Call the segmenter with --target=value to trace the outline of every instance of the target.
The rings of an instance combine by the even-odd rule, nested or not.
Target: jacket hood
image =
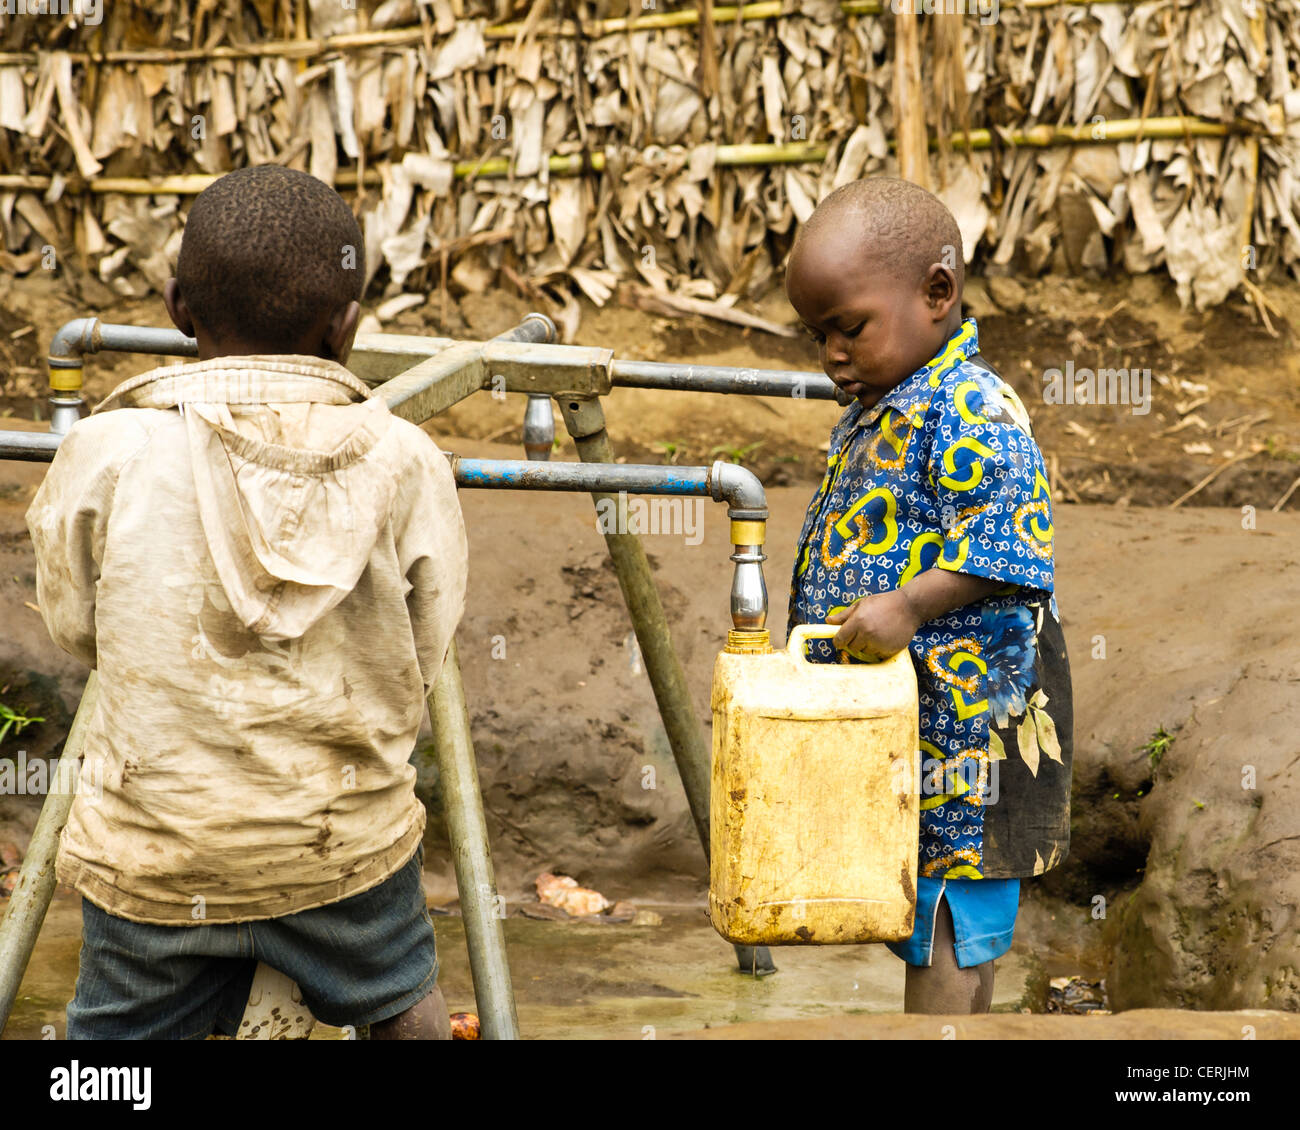
[[[382,400],[371,398],[366,385],[337,363],[306,357],[229,357],[156,369],[123,383],[95,408],[95,413],[121,407],[178,409],[185,423],[200,520],[212,561],[232,610],[249,630],[270,641],[297,639],[355,588],[386,523],[397,484],[387,449],[395,420]]]

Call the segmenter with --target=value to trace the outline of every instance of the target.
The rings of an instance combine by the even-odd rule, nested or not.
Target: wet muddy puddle
[[[528,1039],[647,1039],[672,1030],[697,1029],[754,1021],[902,1011],[904,965],[882,946],[781,948],[772,951],[779,972],[760,979],[738,973],[732,948],[713,932],[702,907],[658,907],[661,925],[639,926],[578,920],[555,922],[512,916],[503,922],[522,1035]],[[33,1039],[64,1036],[64,1010],[74,991],[80,942],[80,904],[77,895],[61,892],[51,906],[4,1039]],[[441,915],[434,917],[440,958],[440,982],[451,1011],[474,1011],[475,1007],[461,918]],[[1014,951],[999,961],[994,1011],[1018,1011],[1027,1004],[1042,971],[1032,954]],[[313,1038],[340,1038],[339,1030],[319,1025]]]

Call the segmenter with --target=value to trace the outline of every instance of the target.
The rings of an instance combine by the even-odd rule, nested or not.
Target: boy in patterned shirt
[[[809,507],[796,555],[789,622],[840,624],[835,640],[810,641],[810,660],[875,662],[908,647],[916,667],[920,702],[921,821],[916,923],[912,938],[889,947],[907,962],[905,1011],[932,1014],[986,1012],[992,1000],[994,960],[1011,946],[1021,879],[1061,863],[1068,847],[1072,712],[1068,663],[1053,591],[1053,511],[1041,456],[1018,396],[980,356],[976,322],[960,318],[963,272],[960,231],[948,210],[931,193],[905,181],[877,178],[847,184],[825,198],[799,233],[787,269],[787,295],[819,347],[821,363],[848,409],[832,432],[826,476]]]

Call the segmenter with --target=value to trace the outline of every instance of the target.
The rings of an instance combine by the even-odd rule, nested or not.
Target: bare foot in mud
[[[436,985],[431,992],[415,1005],[391,1018],[370,1024],[370,1040],[451,1040],[451,1028],[446,1002],[440,989]]]

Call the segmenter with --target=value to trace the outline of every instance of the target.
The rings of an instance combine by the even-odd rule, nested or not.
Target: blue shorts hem
[[[994,960],[1009,951],[1013,938],[1013,928],[999,933],[986,935],[981,937],[959,941],[954,946],[958,967],[966,968]]]
[[[906,940],[886,943],[888,950],[910,965],[924,968],[932,965],[935,926],[940,902],[947,900],[954,929],[954,957],[959,968],[967,968],[994,960],[1007,952],[1012,944],[1019,897],[1019,879],[946,880],[922,877],[918,881],[914,933]]]

